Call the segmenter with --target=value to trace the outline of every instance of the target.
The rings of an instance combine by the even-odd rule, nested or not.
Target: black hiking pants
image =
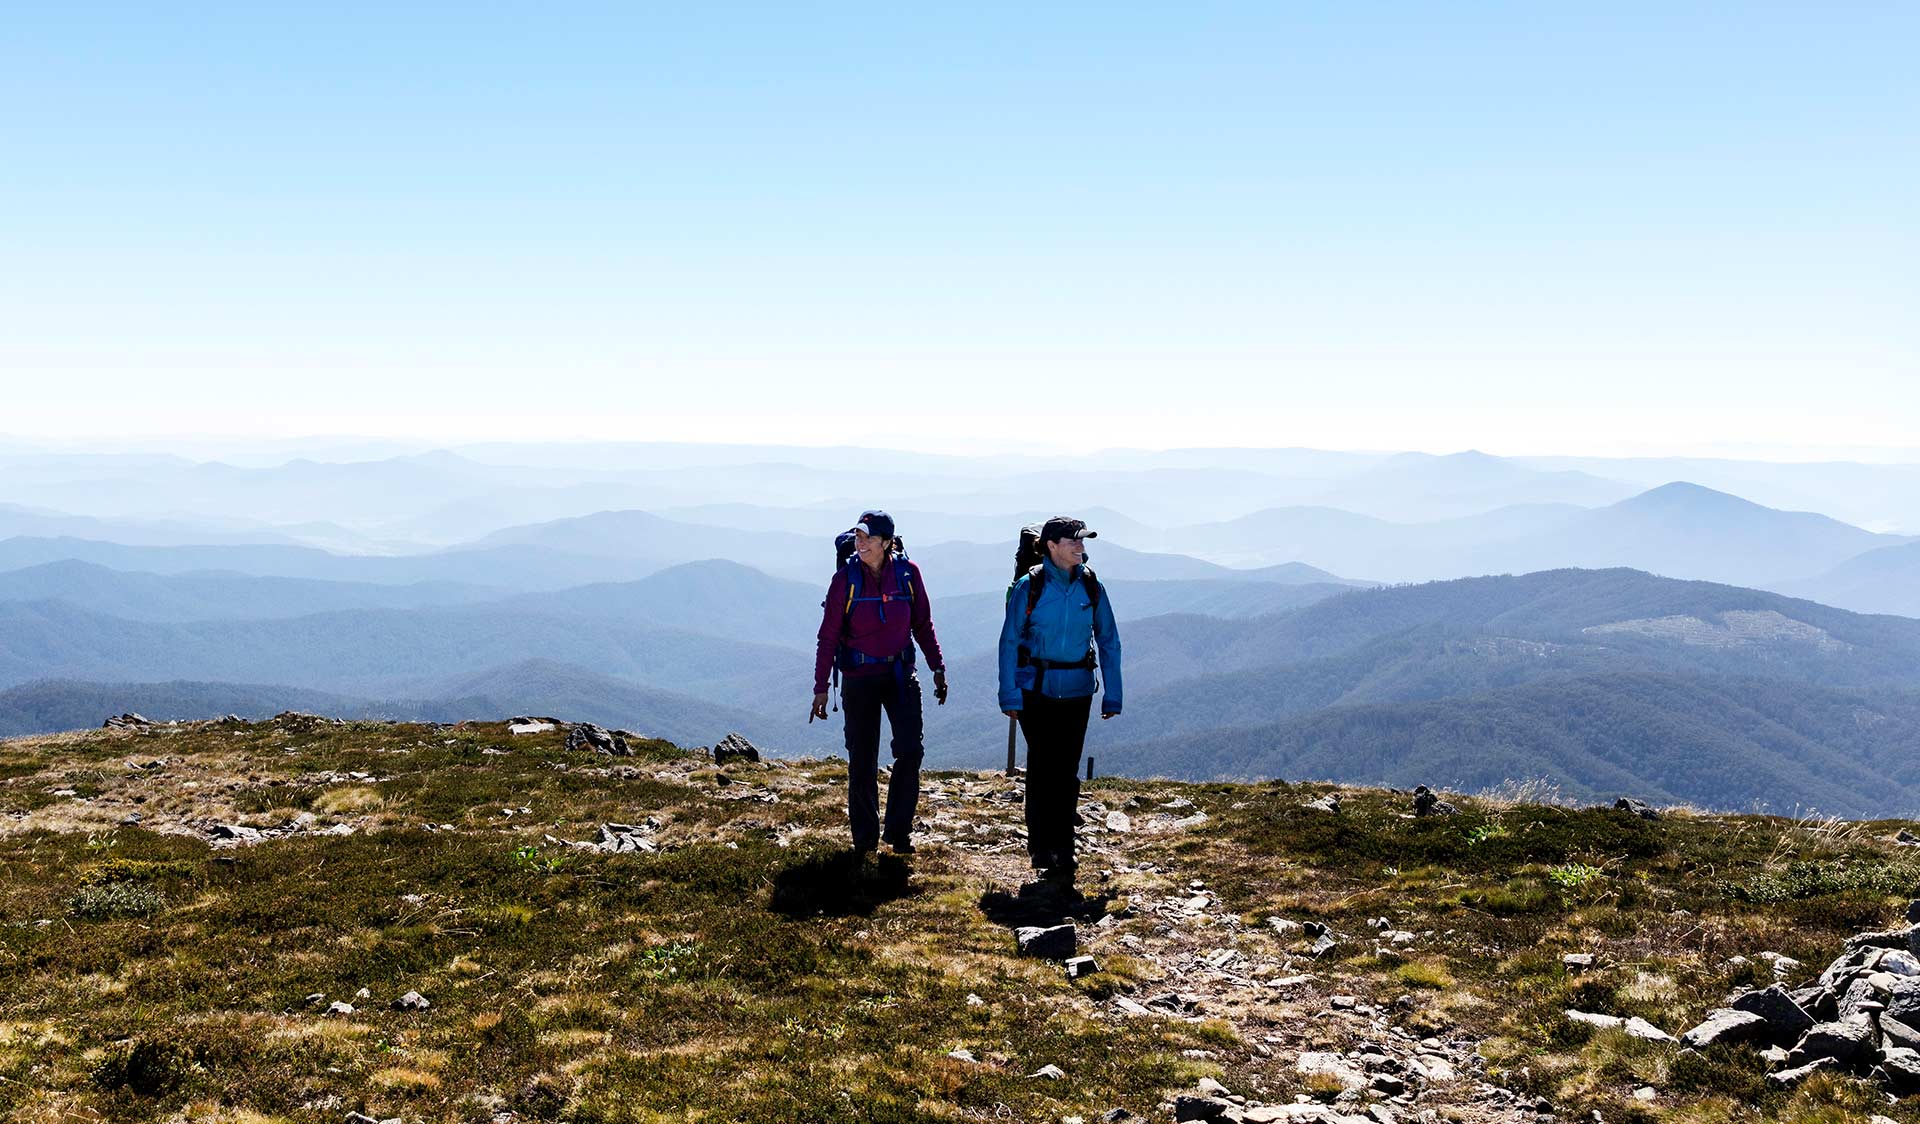
[[[881,840],[894,843],[906,842],[910,836],[918,801],[920,769],[924,751],[921,682],[909,669],[891,674],[843,678],[841,686],[841,704],[845,720],[845,740],[849,761],[849,813],[853,845],[872,848]],[[889,784],[884,830],[879,822],[877,781],[880,729],[883,709],[890,725],[893,767]]]
[[[1029,850],[1039,867],[1072,865],[1074,849],[1074,824],[1080,787],[1080,763],[1090,716],[1092,696],[1058,699],[1023,690],[1023,707],[1019,715],[1020,727],[1028,748],[1025,808]]]

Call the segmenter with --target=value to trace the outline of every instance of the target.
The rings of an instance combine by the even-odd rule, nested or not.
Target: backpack
[[[1041,539],[1042,524],[1031,524],[1021,528],[1016,551],[1013,579],[1008,592],[1009,597],[1022,576],[1029,577],[1027,596],[1026,620],[1030,626],[1031,616],[1043,591],[1047,578],[1045,545]],[[1097,608],[1101,592],[1097,577],[1090,566],[1082,565],[1080,569],[1080,579],[1090,598],[1090,607]]]

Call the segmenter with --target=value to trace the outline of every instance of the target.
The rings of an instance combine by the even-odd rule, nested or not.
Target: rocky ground
[[[1889,825],[1856,825],[1292,785],[1192,785],[1102,778],[1085,788],[1080,883],[1069,892],[1034,880],[1026,862],[1018,778],[941,772],[926,778],[914,856],[845,854],[842,764],[765,759],[736,738],[699,752],[547,719],[448,728],[287,717],[159,727],[129,716],[107,730],[0,744],[0,994],[0,1104],[16,1119],[293,1120],[1168,1120],[1325,1121],[1920,1120],[1900,1098],[1920,1060],[1900,1019],[1920,985],[1902,913],[1920,878]]]

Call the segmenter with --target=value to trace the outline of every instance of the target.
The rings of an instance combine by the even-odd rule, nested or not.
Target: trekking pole
[[[1007,746],[1006,775],[1013,776],[1016,772],[1016,753],[1017,719],[1009,716],[1009,728]]]

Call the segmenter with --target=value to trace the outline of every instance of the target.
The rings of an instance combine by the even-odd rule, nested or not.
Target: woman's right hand
[[[828,720],[828,703],[829,697],[828,693],[821,692],[814,695],[809,716],[810,723],[815,719]]]
[[[1004,710],[1003,714],[1011,719],[1018,719],[1020,711],[1016,710]]]

